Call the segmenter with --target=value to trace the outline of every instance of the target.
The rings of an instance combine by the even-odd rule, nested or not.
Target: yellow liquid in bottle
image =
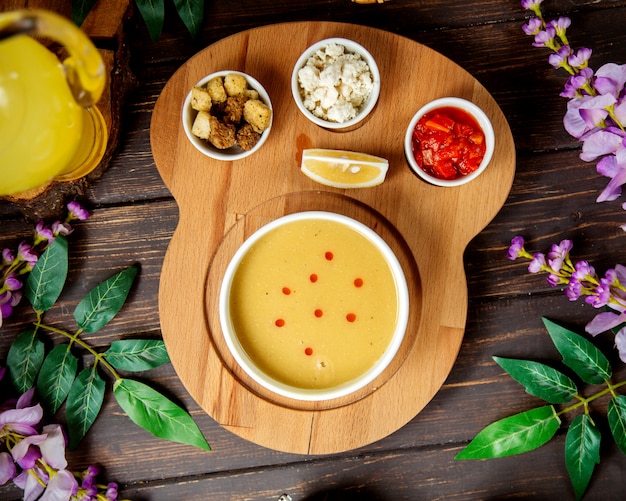
[[[0,42],[0,195],[15,194],[47,183],[66,168],[76,152],[80,141],[83,128],[83,110],[75,101],[70,91],[57,57],[32,38],[24,35],[17,35]]]

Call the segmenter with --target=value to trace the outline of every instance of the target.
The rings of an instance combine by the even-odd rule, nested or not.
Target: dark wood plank
[[[626,218],[620,200],[599,204],[594,201],[607,182],[579,158],[579,144],[564,131],[561,124],[565,101],[557,95],[565,77],[547,65],[545,53],[532,47],[520,28],[525,15],[517,2],[485,1],[466,4],[445,0],[426,2],[396,0],[364,7],[347,0],[315,0],[305,3],[214,0],[207,5],[207,19],[198,40],[191,39],[173,11],[169,13],[163,38],[150,44],[141,21],[135,15],[130,32],[132,64],[140,83],[125,107],[120,149],[105,176],[90,187],[84,200],[94,213],[70,238],[70,282],[59,304],[45,317],[57,327],[72,325],[71,310],[94,284],[135,261],[142,269],[126,306],[102,333],[85,337],[102,349],[118,338],[160,336],[157,298],[161,263],[178,220],[178,209],[154,167],[149,142],[150,113],[163,86],[180,65],[206,45],[241,30],[265,24],[310,19],[354,22],[397,32],[441,52],[474,74],[496,98],[510,123],[518,149],[518,168],[513,188],[500,214],[467,246],[465,262],[470,299],[466,335],[456,363],[445,384],[424,411],[391,436],[363,448],[336,455],[311,457],[279,453],[247,442],[220,427],[191,400],[170,364],[140,376],[188,408],[215,450],[209,453],[156,439],[130,422],[108,392],[102,414],[79,449],[68,455],[71,467],[78,470],[93,462],[102,464],[107,479],[121,482],[124,496],[135,499],[277,499],[284,491],[297,499],[574,499],[563,461],[564,428],[553,442],[532,453],[508,459],[473,462],[454,462],[453,457],[485,424],[539,404],[493,362],[493,355],[534,359],[558,366],[560,360],[541,322],[542,315],[583,332],[585,324],[598,312],[581,301],[571,303],[561,292],[548,286],[543,276],[529,275],[524,261],[510,262],[504,256],[511,237],[524,234],[533,250],[546,251],[551,243],[570,237],[574,242],[574,258],[590,260],[600,272],[623,260],[624,234],[618,227]],[[592,66],[610,61],[623,62],[625,36],[621,20],[626,16],[626,1],[570,1],[544,2],[547,15],[570,15],[573,19],[570,38],[577,45],[593,47]],[[585,499],[610,500],[623,498],[625,458],[606,437],[602,450],[602,458]],[[31,233],[30,226],[10,203],[0,202],[0,247],[14,247]],[[0,331],[0,360],[4,360],[12,339],[32,318],[25,305]],[[626,366],[618,360],[609,334],[597,341],[616,369],[616,379],[626,378]],[[605,400],[594,403],[594,416],[606,432]],[[1,499],[18,499],[21,491],[8,486],[0,487]]]

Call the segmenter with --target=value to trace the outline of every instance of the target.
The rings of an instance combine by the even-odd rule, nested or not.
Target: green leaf
[[[99,413],[103,402],[105,391],[105,383],[98,374],[96,367],[90,367],[82,370],[75,379],[68,394],[66,408],[66,413],[69,436],[69,445],[71,449],[75,449],[80,443],[94,422]]]
[[[175,7],[181,19],[193,38],[195,38],[199,32],[204,16],[204,0],[174,0]]]
[[[566,466],[578,500],[582,497],[587,487],[593,473],[596,464],[600,463],[600,448],[601,436],[600,431],[596,428],[591,419],[588,415],[578,415],[573,421],[569,428],[566,438],[565,447]]]
[[[12,383],[15,389],[21,393],[25,392],[34,386],[37,375],[43,362],[45,353],[44,344],[38,337],[35,330],[31,329],[22,332],[17,336],[11,345],[7,357],[7,366],[9,370]]]
[[[555,404],[565,403],[571,400],[577,393],[577,388],[575,383],[567,376],[555,369],[543,364],[536,362],[524,360],[520,360],[497,357],[492,358],[512,377],[526,388],[527,393],[540,398],[550,403]]]
[[[83,331],[91,333],[96,332],[107,324],[119,311],[123,306],[138,270],[138,266],[134,265],[129,267],[101,283],[89,292],[80,302],[77,306],[74,312],[74,317],[79,326]]]
[[[561,422],[553,406],[549,405],[526,411],[497,421],[484,428],[454,459],[481,459],[505,457],[514,455],[533,450],[543,445],[551,439],[559,428]]]
[[[55,413],[62,404],[67,396],[72,385],[77,371],[78,360],[71,352],[68,344],[61,344],[54,347],[47,356],[42,365],[41,370],[37,379],[37,391],[43,403],[51,413]]]
[[[618,446],[623,453],[626,454],[626,396],[622,395],[617,395],[609,401],[607,412],[608,419],[610,428],[615,441]]]
[[[72,0],[72,22],[78,26],[81,26],[87,16],[94,6],[98,0]]]
[[[108,350],[104,353],[107,361],[117,369],[129,371],[143,371],[148,370],[169,362],[169,357],[164,344],[163,340],[130,340],[114,341]]]
[[[35,310],[39,312],[45,312],[53,306],[61,293],[67,277],[68,269],[68,246],[67,239],[60,234],[46,249],[39,258],[36,264],[28,276],[25,286],[25,294]]]
[[[172,441],[195,446],[205,450],[210,450],[210,446],[189,414],[183,409],[152,388],[140,382],[129,379],[118,379],[114,384],[114,395],[117,401],[124,411],[135,424],[155,435],[156,437]]]
[[[609,379],[610,379],[612,372],[610,364],[607,358],[589,341],[583,337],[543,317],[543,321],[556,347],[563,357],[563,363],[572,369],[585,382],[592,384],[600,384]]]
[[[145,23],[152,41],[156,41],[160,36],[163,27],[165,14],[164,4],[164,0],[135,0],[135,3]]]

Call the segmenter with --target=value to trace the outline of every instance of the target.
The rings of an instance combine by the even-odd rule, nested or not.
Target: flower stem
[[[95,358],[94,365],[100,363],[105,366],[116,380],[120,380],[121,376],[117,372],[114,367],[109,364],[104,356],[94,350],[91,346],[78,337],[83,332],[80,328],[75,334],[71,334],[63,330],[50,326],[41,323],[41,319],[39,318],[34,324],[34,326],[63,336],[69,339],[71,344],[74,342],[89,352]]]
[[[584,405],[585,414],[589,414],[589,409],[588,404],[597,399],[610,393],[614,396],[616,395],[615,390],[621,387],[626,385],[626,381],[622,381],[615,384],[611,384],[607,379],[606,383],[608,387],[586,398],[581,397],[577,395],[576,397],[580,401],[565,408],[558,412],[557,411],[557,415],[563,415],[576,409]]]

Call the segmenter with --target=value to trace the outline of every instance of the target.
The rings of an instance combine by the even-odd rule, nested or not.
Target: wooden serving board
[[[180,220],[164,260],[159,295],[159,309],[163,337],[175,369],[192,397],[221,425],[245,439],[275,450],[308,454],[333,453],[357,448],[390,435],[417,415],[442,386],[456,359],[464,334],[468,300],[462,255],[469,241],[487,225],[503,205],[511,187],[515,170],[515,149],[510,129],[498,105],[480,83],[456,64],[432,50],[406,38],[372,28],[341,23],[303,22],[268,26],[239,33],[207,47],[184,64],[169,80],[155,106],[151,127],[151,144],[157,168],[180,207]],[[269,395],[246,378],[225,348],[217,314],[217,294],[225,266],[238,246],[257,228],[282,215],[301,210],[328,210],[354,217],[377,231],[394,248],[410,283],[411,309],[407,337],[396,360],[383,375],[358,394],[335,402],[305,403]],[[366,46],[377,60],[381,73],[381,96],[371,118],[359,129],[343,133],[327,131],[308,122],[295,107],[290,90],[290,74],[297,58],[310,44],[327,37],[348,37]],[[263,83],[272,100],[275,120],[268,140],[258,153],[237,162],[214,161],[202,155],[188,142],[181,125],[182,104],[191,87],[208,73],[228,69],[244,71]],[[496,132],[496,148],[491,164],[479,178],[462,187],[442,188],[427,184],[410,171],[403,152],[403,136],[414,112],[426,102],[444,96],[459,96],[477,103],[490,117]],[[312,147],[343,149],[371,153],[388,159],[390,166],[386,181],[375,188],[342,190],[317,185],[300,172],[301,150]],[[277,39],[290,41],[277,48]]]

